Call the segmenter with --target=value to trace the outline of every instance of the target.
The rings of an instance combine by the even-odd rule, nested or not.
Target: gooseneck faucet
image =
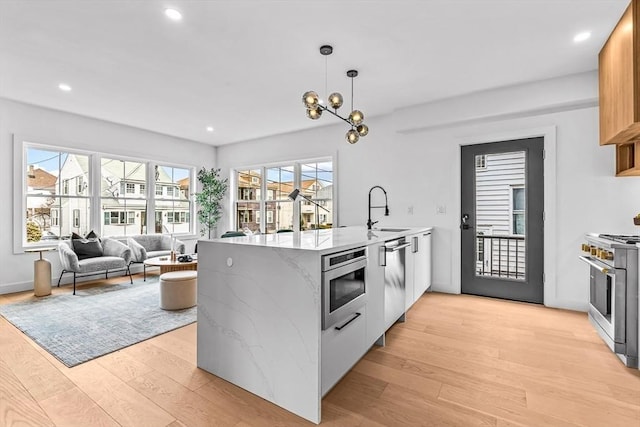
[[[367,226],[368,230],[371,230],[373,225],[377,223],[378,221],[373,222],[371,219],[371,209],[380,208],[385,208],[385,216],[389,216],[389,210],[388,205],[387,194],[385,190],[380,186],[375,185],[369,190],[368,199],[368,215]],[[371,195],[372,191],[378,187],[384,193],[385,199],[385,206],[371,206]]]

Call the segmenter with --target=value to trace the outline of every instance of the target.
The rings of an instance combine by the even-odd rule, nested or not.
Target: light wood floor
[[[388,332],[386,348],[373,348],[323,400],[323,425],[350,426],[476,426],[640,426],[640,371],[625,368],[600,340],[586,318],[586,314],[478,297],[432,293],[423,296],[409,312],[406,323],[396,325]],[[0,317],[0,426],[215,426],[236,426],[313,425],[196,367],[196,324],[185,327],[72,368],[67,368]],[[32,298],[31,292],[0,296],[0,304]],[[72,290],[67,286],[53,291],[67,293]]]

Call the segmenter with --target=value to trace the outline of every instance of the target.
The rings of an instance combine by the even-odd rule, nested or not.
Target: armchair
[[[73,273],[73,293],[75,296],[76,290],[76,277],[80,277],[98,274],[104,272],[107,279],[109,271],[127,270],[125,274],[129,275],[131,283],[133,283],[131,273],[129,268],[131,257],[131,249],[124,244],[116,240],[108,238],[103,238],[100,243],[102,255],[80,259],[74,249],[72,240],[64,240],[59,242],[58,249],[61,264],[63,269],[58,281],[59,288],[62,276],[66,273]]]

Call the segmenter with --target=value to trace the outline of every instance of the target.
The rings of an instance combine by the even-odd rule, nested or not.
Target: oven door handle
[[[611,269],[600,265],[588,258],[584,256],[579,256],[579,259],[601,272],[602,274],[609,275],[614,275],[615,273],[615,269]]]

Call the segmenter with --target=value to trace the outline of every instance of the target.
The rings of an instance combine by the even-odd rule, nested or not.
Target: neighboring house
[[[190,229],[189,179],[174,182],[162,166],[155,169],[155,182],[148,188],[146,164],[137,162],[103,158],[100,171],[101,181],[99,186],[92,191],[99,192],[101,208],[101,223],[95,227],[100,229],[100,234],[106,236],[120,236],[147,233],[188,233]],[[60,210],[67,215],[60,227],[60,235],[67,236],[74,232],[84,236],[89,230],[90,202],[88,186],[88,157],[69,154],[61,168],[60,177],[62,195],[67,197],[60,197]],[[153,229],[148,231],[146,221],[149,189],[155,199],[155,223]]]
[[[41,168],[37,168],[33,165],[29,165],[26,177],[27,191],[27,220],[37,223],[40,228],[43,232],[50,231],[58,234],[59,220],[59,211],[53,207],[55,201],[57,177]]]
[[[255,233],[260,230],[261,177],[250,173],[239,172],[237,175],[238,185],[236,216],[236,226],[239,230],[248,229]],[[273,233],[279,230],[294,228],[293,213],[293,202],[287,197],[295,188],[293,182],[274,182],[268,181],[266,185],[266,196],[265,200],[266,210],[265,229],[266,233]],[[319,227],[324,228],[331,228],[333,220],[333,208],[332,197],[333,185],[326,185],[320,180],[310,179],[301,181],[300,192],[331,212],[327,212],[318,208]],[[301,229],[313,229],[316,225],[316,207],[310,201],[301,201],[300,206],[300,223]]]
[[[476,170],[476,193],[477,261],[477,273],[483,275],[497,275],[515,278],[524,278],[525,262],[525,153],[521,151],[508,153],[477,155],[475,164]]]

